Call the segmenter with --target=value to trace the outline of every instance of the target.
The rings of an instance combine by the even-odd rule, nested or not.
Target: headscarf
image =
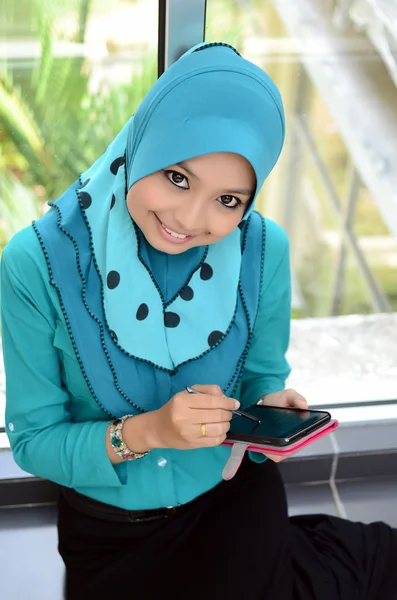
[[[139,234],[126,206],[126,192],[140,179],[174,164],[202,155],[218,152],[230,152],[240,154],[251,164],[256,176],[255,196],[244,217],[249,216],[260,188],[277,161],[284,141],[284,116],[281,98],[275,83],[260,68],[241,57],[235,49],[224,44],[202,44],[186,53],[163,74],[147,94],[136,112],[100,158],[81,177],[77,194],[90,232],[91,248],[102,282],[103,301],[106,321],[115,341],[127,354],[168,370],[204,354],[221,342],[228,330],[235,314],[241,262],[241,233],[238,227],[222,240],[205,248],[205,262],[201,261],[192,272],[186,273],[186,283],[193,292],[193,298],[180,293],[166,304],[153,276],[141,256]]]

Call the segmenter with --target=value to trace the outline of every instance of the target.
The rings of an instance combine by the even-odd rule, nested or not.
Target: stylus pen
[[[260,419],[243,411],[237,410],[233,410],[232,412],[237,415],[247,418],[257,423],[261,423]],[[203,393],[199,391],[194,388],[187,386],[186,389],[187,392],[193,394],[201,394]]]

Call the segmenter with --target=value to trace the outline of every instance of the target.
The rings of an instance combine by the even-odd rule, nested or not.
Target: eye
[[[220,203],[227,208],[233,209],[238,207],[242,205],[242,201],[238,198],[230,195],[224,195],[219,198]]]
[[[180,173],[181,172],[170,170],[165,170],[167,171],[163,171],[167,179],[174,185],[179,188],[185,189],[189,189],[189,185],[187,177]]]

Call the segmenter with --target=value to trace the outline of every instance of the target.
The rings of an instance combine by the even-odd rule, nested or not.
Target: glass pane
[[[49,2],[45,0],[14,2],[10,0],[3,0],[2,19],[0,23],[0,33],[2,45],[0,83],[1,157],[0,170],[1,220],[0,243],[2,247],[12,234],[41,212],[46,201],[55,198],[75,180],[78,174],[98,157],[133,113],[145,93],[157,78],[157,0],[147,0],[124,2],[97,0],[69,0],[65,2]],[[13,200],[16,196],[21,200],[16,204]]]
[[[344,256],[345,262],[345,267],[342,281],[340,298],[339,299],[338,314],[342,315],[353,314],[368,314],[372,312],[372,307],[370,295],[356,262],[355,258],[351,250],[347,249]]]
[[[221,40],[236,45],[243,55],[266,70],[280,88],[285,105],[287,124],[286,144],[280,160],[265,184],[258,200],[257,210],[281,224],[290,236],[294,282],[294,317],[316,317],[336,314],[377,312],[379,308],[368,291],[366,276],[358,267],[356,254],[349,253],[344,280],[349,281],[341,301],[341,278],[338,273],[342,232],[348,210],[352,211],[351,172],[355,169],[360,182],[356,194],[353,236],[365,236],[358,241],[366,266],[394,308],[397,283],[394,265],[397,230],[397,213],[395,209],[395,192],[397,184],[397,62],[394,68],[371,37],[367,16],[357,25],[357,11],[349,10],[346,3],[306,0],[299,1],[299,11],[292,0],[280,2],[208,0],[206,41]],[[368,250],[375,245],[375,236],[382,238],[378,243],[385,251]]]
[[[354,225],[354,231],[358,238],[358,244],[381,292],[386,296],[392,310],[397,312],[397,239],[392,236],[385,223],[373,198],[368,189],[362,186],[360,192],[357,203]]]
[[[266,182],[258,199],[257,210],[283,226],[290,238],[293,285],[293,317],[298,318],[378,313],[397,309],[397,61],[394,52],[396,36],[380,13],[387,3],[378,3],[376,12],[369,7],[375,3],[339,2],[331,0],[285,0],[253,1],[208,0],[206,41],[224,41],[235,45],[244,57],[259,65],[274,79],[282,94],[286,113],[286,142],[281,158]],[[307,385],[305,377],[313,383],[313,398],[322,394],[321,368],[330,371],[326,376],[334,382],[326,388],[345,392],[344,400],[377,399],[376,373],[382,372],[373,368],[373,386],[358,386],[354,362],[343,358],[345,373],[339,370],[331,350],[334,336],[345,340],[349,323],[352,328],[352,356],[361,343],[368,344],[363,321],[358,317],[331,321],[327,319],[294,323],[292,348],[303,350],[295,358],[291,382]],[[387,331],[382,315],[373,315],[365,323],[371,322],[379,348]],[[379,393],[387,397],[382,381],[395,379],[396,362],[391,358],[379,381]],[[326,394],[326,402],[331,404],[340,398],[340,394]],[[318,371],[311,353],[314,348],[317,353]],[[375,362],[374,357],[368,356],[368,364]]]
[[[114,0],[68,0],[63,2],[44,0],[2,0],[0,19],[0,250],[14,233],[28,224],[45,210],[47,201],[58,197],[103,151],[134,112],[141,99],[157,78],[158,0],[132,0],[121,2]],[[4,380],[0,376],[0,428],[3,424]]]

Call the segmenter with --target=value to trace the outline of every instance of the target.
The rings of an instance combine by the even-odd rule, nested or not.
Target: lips
[[[163,229],[172,236],[176,238],[177,239],[185,239],[188,237],[192,237],[191,235],[181,234],[174,231],[165,226],[162,222],[160,222]]]
[[[194,236],[189,234],[186,234],[175,231],[163,224],[161,220],[155,215],[158,222],[159,230],[161,234],[167,241],[178,244],[182,244],[190,241]]]

